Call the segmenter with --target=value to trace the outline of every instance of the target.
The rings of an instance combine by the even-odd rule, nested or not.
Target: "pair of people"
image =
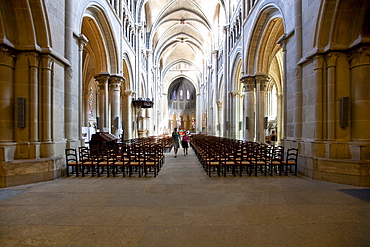
[[[181,140],[181,144],[184,151],[184,155],[185,157],[188,153],[189,143],[190,138],[186,131],[184,135],[181,139],[181,136],[180,133],[179,133],[177,128],[174,128],[174,132],[172,134],[174,150],[175,158],[177,157],[178,150],[180,146],[180,140]]]

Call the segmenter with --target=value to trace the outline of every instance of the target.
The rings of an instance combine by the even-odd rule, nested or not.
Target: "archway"
[[[168,104],[168,109],[169,119],[173,119],[175,128],[176,126],[181,130],[188,130],[195,133],[195,124],[190,123],[197,120],[193,117],[191,121],[189,116],[194,116],[196,112],[196,90],[192,83],[188,79],[181,77],[176,79],[171,83],[169,87],[167,96]],[[174,116],[179,116],[179,118],[175,119]]]
[[[282,48],[278,43],[279,39],[284,35],[284,23],[281,14],[277,8],[269,7],[262,11],[255,25],[255,32],[250,40],[249,51],[247,57],[247,61],[246,74],[250,75],[254,80],[255,106],[256,119],[255,120],[255,137],[258,142],[263,142],[272,130],[276,130],[279,141],[284,135],[283,130],[284,118],[283,120],[284,96],[283,92],[284,88],[284,74]],[[253,107],[251,104],[245,107]]]

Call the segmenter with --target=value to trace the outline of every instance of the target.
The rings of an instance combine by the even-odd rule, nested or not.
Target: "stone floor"
[[[331,246],[370,246],[370,216],[369,189],[352,186],[312,180],[301,176],[244,177],[208,177],[201,167],[191,149],[189,156],[183,156],[181,151],[176,159],[172,153],[166,154],[166,161],[157,178],[119,177],[84,177],[66,177],[52,181],[0,189],[0,246],[127,246],[140,246],[145,247],[156,246],[187,246],[191,247],[202,246]]]

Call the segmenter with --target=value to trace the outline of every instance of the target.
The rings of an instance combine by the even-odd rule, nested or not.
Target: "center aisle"
[[[166,158],[164,165],[157,177],[66,177],[52,181],[8,188],[22,193],[0,202],[0,246],[82,246],[99,247],[103,246],[162,247],[275,246],[367,246],[369,238],[369,206],[367,202],[340,191],[358,189],[358,187],[312,180],[301,176],[278,176],[208,177],[191,148],[185,157],[181,148],[176,159],[173,151],[165,154]]]

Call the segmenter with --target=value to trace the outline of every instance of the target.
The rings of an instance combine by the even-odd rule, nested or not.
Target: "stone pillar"
[[[295,105],[293,118],[294,120],[294,138],[299,141],[302,137],[302,113],[303,115],[302,106],[302,69],[300,64],[302,57],[302,42],[303,44],[302,37],[302,0],[295,0],[294,6],[295,14],[295,30],[294,32],[296,53],[295,60],[297,65],[296,70],[295,87],[294,91],[295,95],[294,94]]]
[[[52,96],[51,77],[51,73],[54,60],[48,55],[42,55],[42,72],[41,103],[42,101],[41,108],[41,123],[42,121],[41,128],[41,142],[42,140],[41,147],[41,158],[53,157],[54,153],[53,148],[51,144],[52,142],[52,111],[53,113],[52,104]]]
[[[73,115],[74,110],[73,109],[74,98],[73,93],[73,69],[69,66],[65,66],[65,74],[64,91],[65,95],[64,102],[64,108],[65,120],[64,124],[65,128],[65,138],[67,139],[67,143],[66,147],[73,147],[72,142],[74,142],[74,138],[73,129],[76,123],[74,122]],[[73,4],[73,0],[66,0],[65,3],[65,43],[64,41],[65,47],[65,57],[72,65],[74,56],[73,51],[73,44],[75,44],[73,37]]]
[[[111,98],[111,127],[112,125],[111,132],[112,134],[118,137],[121,133],[121,125],[120,108],[121,110],[120,101],[120,94],[121,84],[124,82],[124,78],[120,76],[111,76],[109,80],[109,87]],[[116,120],[118,117],[118,126],[116,126]]]
[[[324,57],[322,56],[316,56],[314,59],[314,69],[316,85],[316,90],[315,111],[315,135],[314,137],[316,141],[320,141],[323,140],[324,133],[323,122],[324,122],[323,115],[324,104],[323,97],[323,67]]]
[[[257,74],[255,75],[256,83],[256,141],[260,143],[263,143],[265,139],[264,119],[266,115],[265,114],[265,93],[268,76],[263,74]]]
[[[279,144],[280,142],[280,141],[283,137],[284,116],[284,107],[283,100],[284,102],[284,97],[283,93],[279,92],[278,91],[277,98],[278,107],[277,110],[278,111],[277,114],[278,114],[277,121],[277,140]]]
[[[284,139],[286,138],[287,128],[287,123],[286,125],[287,119],[287,83],[287,54],[286,50],[287,40],[287,35],[285,34],[276,42],[282,47],[283,57],[283,91],[281,97],[282,97],[281,102],[281,114],[280,137],[278,132],[278,140]]]
[[[223,32],[224,30],[224,40],[225,40],[223,56],[224,56],[224,60],[223,58],[224,63],[223,68],[224,66],[224,74],[225,76],[223,78],[225,87],[224,94],[224,101],[225,99],[224,105],[225,103],[224,110],[224,119],[225,123],[224,132],[224,137],[229,137],[230,130],[229,132],[230,125],[229,122],[230,121],[229,114],[231,109],[230,108],[229,100],[228,96],[229,90],[229,69],[229,44],[230,40],[229,38],[230,28],[229,26],[225,26]]]
[[[201,94],[199,92],[196,96],[196,132],[198,133],[202,132],[202,115],[201,108],[202,104],[201,97],[200,98]]]
[[[100,129],[101,133],[102,132],[107,129],[109,125],[108,124],[108,81],[110,77],[108,73],[101,73],[97,76],[95,76],[96,81],[98,82],[99,90],[98,96],[99,96],[98,104],[100,121],[99,125]]]
[[[29,129],[30,133],[30,142],[37,142],[39,141],[38,132],[38,98],[38,67],[39,59],[37,54],[35,53],[31,53],[27,54],[29,65],[29,73],[30,97],[29,101],[30,123]]]
[[[217,130],[218,136],[223,136],[223,130],[224,120],[222,112],[223,108],[223,104],[222,100],[218,100],[216,101],[217,105],[217,109],[218,115],[217,113],[218,118],[217,125],[218,125]]]
[[[370,139],[370,130],[369,132],[370,121],[370,101],[370,49],[365,48],[361,48],[350,54],[351,85],[350,108],[350,120],[352,120],[349,124],[349,126],[352,130],[352,141],[358,141],[365,142],[369,143]],[[367,156],[370,160],[370,151]]]
[[[241,82],[246,85],[244,87],[245,91],[244,102],[244,112],[243,121],[245,121],[244,128],[244,139],[247,141],[255,141],[255,95],[254,91],[255,89],[255,80],[254,76],[248,75],[246,75],[241,78]],[[248,129],[246,128],[248,125]]]
[[[89,125],[84,125],[84,113],[85,113],[83,106],[84,106],[83,102],[85,95],[83,91],[83,49],[86,44],[88,41],[86,37],[82,34],[80,34],[78,39],[79,43],[79,51],[78,78],[78,134],[79,142],[80,142],[79,146],[84,146],[85,142],[85,141],[82,137],[82,126],[86,126],[87,127]],[[88,113],[88,109],[86,109]]]
[[[133,128],[133,124],[132,111],[131,112],[132,106],[132,91],[127,90],[125,91],[124,91],[122,103],[122,117],[123,127],[122,125],[123,131],[123,139],[125,140],[132,139]]]
[[[340,56],[336,53],[331,53],[326,57],[327,63],[327,135],[328,135],[326,140],[331,141],[335,140],[336,136],[335,134],[336,114],[336,65],[337,57]]]
[[[14,56],[9,49],[4,47],[0,47],[0,72],[1,76],[0,83],[0,109],[2,109],[1,113],[0,122],[0,143],[14,142],[13,130],[12,132],[13,125],[14,103],[14,89],[13,85],[14,81]],[[0,161],[1,159],[4,157],[0,157]]]
[[[235,139],[238,128],[237,117],[237,111],[239,110],[237,102],[238,102],[238,99],[237,99],[239,92],[234,90],[235,91],[231,91],[229,95],[230,95],[230,107],[229,130],[229,137]]]

